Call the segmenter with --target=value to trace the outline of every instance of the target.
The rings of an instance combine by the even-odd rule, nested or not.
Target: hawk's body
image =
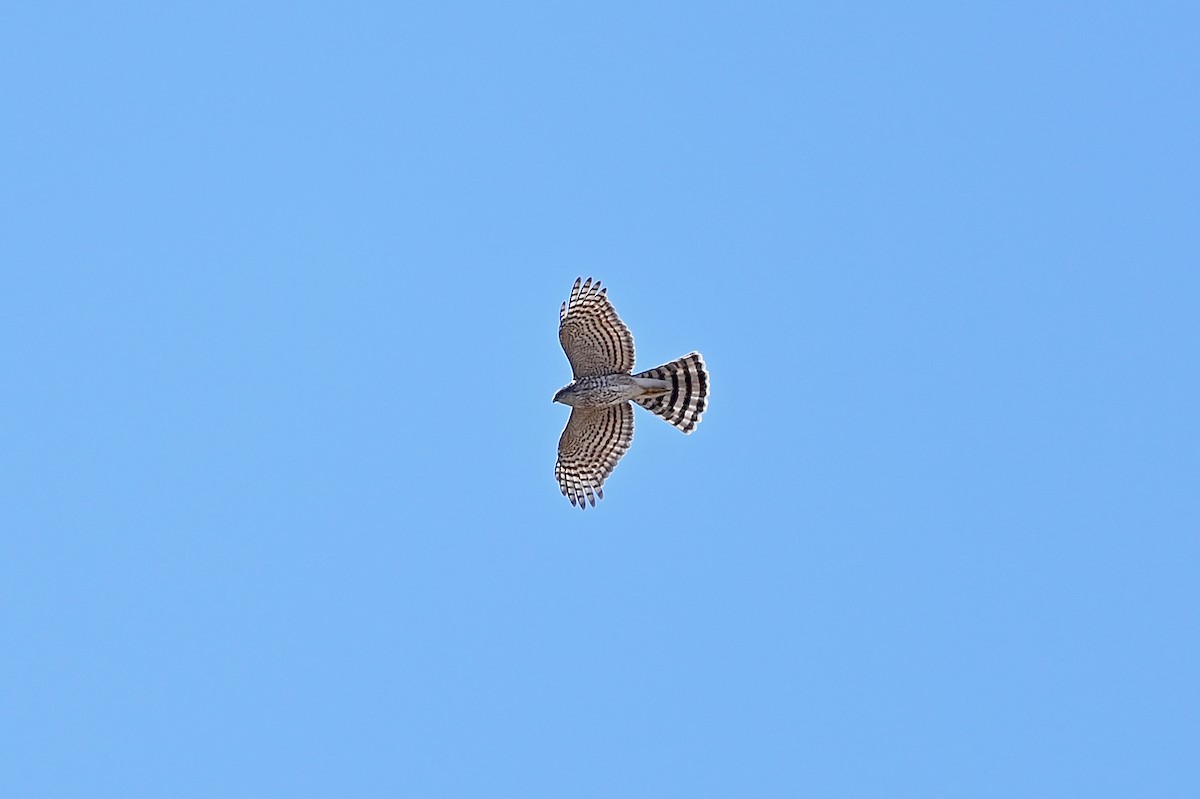
[[[581,377],[571,383],[568,390],[560,397],[559,401],[574,407],[602,407],[638,398],[649,391],[669,389],[665,381],[637,377],[627,374],[603,375]]]
[[[556,476],[563,494],[581,509],[603,497],[602,484],[631,444],[633,428],[632,400],[667,420],[686,434],[695,429],[707,404],[709,378],[701,357],[695,352],[679,360],[633,375],[634,351],[632,335],[616,314],[599,282],[576,280],[569,300],[561,305],[559,338],[573,370],[574,380],[555,395],[554,400],[572,406],[572,413],[560,439]]]

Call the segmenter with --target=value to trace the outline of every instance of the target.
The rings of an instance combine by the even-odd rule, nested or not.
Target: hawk
[[[633,433],[633,401],[690,435],[707,407],[710,379],[698,351],[653,369],[633,374],[634,346],[632,335],[615,311],[599,281],[576,279],[569,298],[560,309],[559,339],[572,368],[573,381],[557,392],[552,400],[573,407],[559,442],[555,474],[562,493],[581,510],[603,498],[602,485],[631,444]]]

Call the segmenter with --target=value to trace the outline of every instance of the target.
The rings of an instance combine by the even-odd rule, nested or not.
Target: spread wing
[[[587,376],[631,372],[634,364],[634,344],[630,331],[620,319],[599,282],[590,278],[586,281],[576,280],[568,301],[563,303],[560,312],[559,338],[576,378]]]
[[[562,492],[572,504],[584,509],[589,502],[594,507],[597,498],[603,499],[602,485],[630,446],[633,435],[633,409],[628,401],[618,405],[599,408],[574,407],[560,439],[555,473]]]

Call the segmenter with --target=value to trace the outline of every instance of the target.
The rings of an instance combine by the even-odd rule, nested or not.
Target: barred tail
[[[694,352],[677,360],[634,375],[638,378],[648,378],[665,381],[669,386],[661,390],[634,399],[639,405],[660,416],[686,434],[694,430],[707,406],[707,399],[709,391],[709,377],[700,354]]]

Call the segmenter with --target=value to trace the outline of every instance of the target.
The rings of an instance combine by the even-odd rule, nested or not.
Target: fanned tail
[[[686,434],[694,430],[707,406],[707,399],[709,391],[709,377],[701,356],[697,351],[677,360],[634,375],[635,378],[648,378],[667,382],[666,388],[633,399],[636,403],[666,420]]]

